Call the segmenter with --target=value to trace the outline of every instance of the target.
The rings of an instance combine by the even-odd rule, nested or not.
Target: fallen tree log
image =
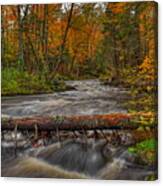
[[[141,122],[140,120],[140,124],[138,121],[135,122],[134,118],[139,116],[141,114],[142,117],[142,113],[138,114],[139,115],[123,114],[121,113],[119,114],[96,115],[86,116],[63,117],[61,116],[51,117],[47,116],[42,116],[23,118],[2,118],[2,124],[1,129],[4,130],[14,130],[16,126],[18,131],[19,130],[39,130],[43,131],[60,130],[68,130],[72,131],[77,130],[82,130],[109,129],[135,129],[139,127]],[[149,115],[145,115],[146,118],[147,117]],[[151,127],[152,126],[153,128],[153,125],[149,126]]]

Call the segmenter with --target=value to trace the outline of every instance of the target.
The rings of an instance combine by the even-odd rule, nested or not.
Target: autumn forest
[[[60,162],[56,155],[51,162],[67,170],[83,173],[87,176],[94,176],[99,179],[130,179],[128,172],[132,172],[131,167],[120,172],[116,171],[115,176],[111,176],[107,174],[108,169],[101,173],[103,164],[96,161],[93,165],[89,161],[91,169],[75,168],[71,165],[62,164],[66,155],[66,150],[70,144],[65,142],[67,138],[73,138],[71,132],[80,130],[85,132],[79,132],[77,136],[82,134],[89,139],[91,134],[99,139],[110,139],[109,143],[115,141],[119,140],[121,145],[123,136],[132,136],[122,146],[127,147],[127,152],[135,158],[133,166],[137,167],[142,174],[136,177],[131,176],[131,179],[149,180],[153,180],[157,178],[157,154],[156,150],[157,142],[157,50],[157,4],[152,1],[147,2],[83,3],[43,4],[9,5],[1,6],[1,70],[2,79],[1,83],[2,107],[2,131],[18,131],[14,127],[18,125],[26,142],[27,135],[23,132],[31,125],[29,136],[32,129],[35,133],[29,145],[30,148],[39,148],[40,139],[52,139],[50,131],[56,131],[54,135],[56,137],[53,142],[59,141],[66,144],[63,145],[65,156]],[[31,159],[23,160],[17,160],[21,166],[20,170],[24,170],[24,174],[12,166],[13,173],[10,166],[5,166],[1,173],[5,176],[24,176],[31,177],[35,173],[35,168],[32,169],[29,175],[25,173],[24,161],[29,161],[32,165]],[[43,173],[37,174],[46,177],[57,177],[54,171],[47,175],[47,167],[42,167]],[[15,137],[14,156],[18,157],[19,148],[18,141],[18,137]],[[80,175],[70,175],[67,172],[59,177],[72,178],[84,178]],[[82,156],[83,152],[88,159],[88,151],[82,148],[77,151]],[[110,136],[109,129],[117,130],[121,132],[115,132]],[[5,146],[4,153],[3,159],[8,161]],[[117,149],[117,144],[112,144],[109,153],[113,148]],[[71,145],[72,154],[76,154],[73,150],[72,146],[77,145],[75,142]],[[95,153],[99,155],[97,150],[92,149],[91,154]],[[58,121],[61,123],[61,127],[55,126]],[[106,131],[98,132],[102,128],[108,129]],[[141,165],[147,167],[147,169],[140,169]],[[152,167],[155,172],[147,172]],[[64,131],[68,130],[66,139]],[[80,124],[84,121],[85,128]],[[44,132],[39,134],[36,129]],[[59,128],[61,131],[59,136],[58,132]],[[35,167],[44,166],[40,164]],[[47,159],[44,153],[43,158]],[[38,128],[35,127],[37,122]],[[12,118],[9,123],[10,116]],[[125,129],[123,133],[121,129]],[[85,143],[90,143],[89,140]]]

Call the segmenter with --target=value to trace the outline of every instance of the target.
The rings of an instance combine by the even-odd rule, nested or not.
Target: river
[[[83,80],[79,81],[66,81],[66,84],[74,88],[74,90],[69,91],[59,92],[51,94],[32,95],[24,96],[2,97],[2,115],[7,115],[13,117],[19,117],[39,115],[65,115],[63,116],[86,115],[104,114],[113,113],[126,113],[126,111],[121,104],[126,96],[127,91],[125,89],[119,88],[103,85],[97,80]]]
[[[150,167],[139,164],[136,161],[136,157],[127,152],[127,146],[121,145],[123,146],[108,144],[105,140],[85,139],[78,133],[79,137],[75,140],[68,139],[58,144],[56,138],[48,144],[41,145],[36,148],[27,138],[30,134],[26,134],[18,133],[17,140],[18,138],[17,149],[20,142],[20,149],[18,149],[18,156],[11,158],[14,154],[14,133],[4,133],[2,140],[2,176],[31,177],[47,177],[70,178],[120,179],[144,180],[149,176],[154,174],[154,170]],[[124,89],[101,84],[99,80],[81,80],[79,81],[66,81],[66,84],[74,88],[73,90],[48,94],[22,96],[2,97],[2,116],[13,117],[46,116],[44,115],[54,116],[58,115],[61,116],[92,115],[114,113],[127,113],[127,111],[123,105],[128,97],[128,92]],[[110,134],[113,132],[109,130]]]

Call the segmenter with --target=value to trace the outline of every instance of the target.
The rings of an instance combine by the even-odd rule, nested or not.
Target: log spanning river
[[[129,131],[120,131],[120,132],[110,130],[105,131],[106,135],[114,136],[114,140],[110,136],[110,142],[103,138],[94,137],[94,131],[90,131],[87,133],[82,133],[82,131],[70,132],[63,132],[59,135],[66,136],[63,141],[58,137],[58,133],[52,132],[47,134],[51,137],[49,138],[44,132],[40,138],[34,138],[39,135],[26,131],[22,132],[18,131],[4,131],[2,137],[2,176],[13,177],[28,177],[63,178],[69,178],[104,179],[126,179],[145,180],[149,176],[155,174],[154,167],[148,166],[140,163],[135,155],[130,154],[127,149],[132,139]],[[74,116],[97,115],[113,113],[127,113],[127,110],[123,107],[124,100],[128,99],[127,91],[125,89],[113,87],[107,85],[103,85],[97,80],[84,80],[80,81],[67,81],[66,84],[74,88],[73,90],[48,94],[24,96],[2,97],[2,117],[22,118],[26,117],[45,116]],[[118,144],[115,135],[117,136],[119,135],[124,144]]]

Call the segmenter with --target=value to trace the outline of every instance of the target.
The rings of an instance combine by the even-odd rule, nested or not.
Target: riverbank
[[[30,74],[26,71],[22,71],[15,68],[6,68],[2,70],[2,82],[1,95],[3,96],[7,96],[26,95],[47,94],[60,91],[64,91],[73,89],[72,87],[65,84],[64,79],[64,78],[58,75],[56,75],[53,79],[49,80],[47,80],[45,74],[36,74],[32,73]]]

